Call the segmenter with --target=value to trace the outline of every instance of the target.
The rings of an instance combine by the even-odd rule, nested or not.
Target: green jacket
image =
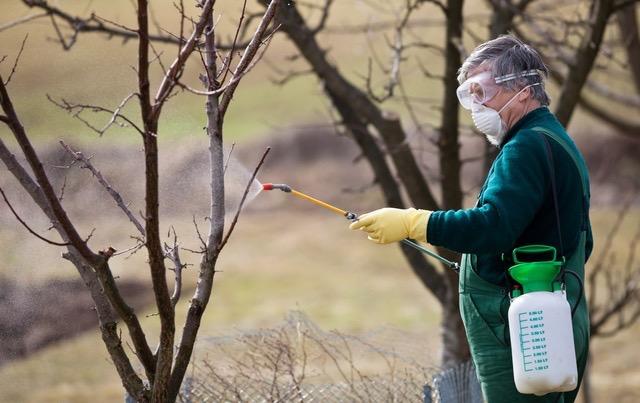
[[[498,285],[504,285],[506,271],[510,263],[500,260],[503,253],[509,256],[513,248],[529,244],[543,244],[555,246],[560,254],[560,242],[556,223],[550,176],[550,168],[544,141],[541,135],[531,128],[542,127],[566,139],[579,157],[578,163],[586,169],[583,158],[562,126],[547,107],[540,107],[530,112],[512,127],[506,135],[500,151],[489,172],[474,208],[460,210],[436,211],[431,214],[428,224],[427,240],[431,244],[444,247],[457,252],[477,255],[476,271],[483,279]],[[563,148],[553,140],[549,139],[553,157],[562,235],[565,256],[570,256],[578,244],[580,228],[587,227],[587,238],[585,256],[587,260],[593,247],[593,241],[588,214],[589,198],[583,199],[580,175],[573,160]]]

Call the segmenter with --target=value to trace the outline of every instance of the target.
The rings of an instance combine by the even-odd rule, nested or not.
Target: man
[[[532,48],[513,36],[506,35],[482,44],[473,51],[459,70],[458,97],[462,106],[470,111],[475,125],[500,151],[489,172],[474,208],[454,211],[436,211],[384,208],[364,215],[350,227],[367,232],[370,240],[379,243],[389,243],[408,238],[424,241],[462,253],[459,287],[460,309],[477,374],[486,402],[573,402],[578,392],[551,393],[541,397],[519,393],[514,384],[507,317],[509,294],[513,281],[506,272],[511,263],[503,260],[515,247],[531,244],[552,245],[566,260],[565,268],[584,278],[584,264],[591,253],[593,242],[588,214],[589,204],[589,188],[588,175],[582,156],[564,129],[547,107],[550,102],[543,83],[548,71],[539,54]],[[589,322],[586,302],[580,282],[566,275],[567,295],[572,308],[578,303],[573,316],[574,341],[580,382],[586,365],[589,337]]]

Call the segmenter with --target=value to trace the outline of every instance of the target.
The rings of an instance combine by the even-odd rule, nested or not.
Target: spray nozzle
[[[264,183],[262,186],[264,191],[265,190],[269,190],[278,189],[284,192],[289,193],[292,191],[291,187],[289,185],[283,184]]]

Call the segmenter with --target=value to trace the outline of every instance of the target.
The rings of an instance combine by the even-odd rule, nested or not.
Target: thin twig
[[[50,244],[57,246],[67,246],[72,244],[70,243],[60,243],[52,241],[41,236],[29,227],[26,223],[18,214],[10,203],[5,194],[2,188],[0,188],[0,192],[5,202],[18,221],[33,235],[42,240]]]
[[[110,24],[116,27],[120,28],[125,31],[136,34],[137,36],[137,29],[131,28],[124,25],[105,18],[92,13],[90,18]]]
[[[245,16],[247,0],[244,0],[243,3],[240,20],[237,25],[235,35],[228,56],[228,61],[225,61],[227,66],[230,66],[235,52],[236,48],[241,27]],[[227,77],[229,69],[224,69],[225,72],[221,82],[224,83]]]
[[[48,16],[48,12],[43,13],[28,15],[19,19],[12,21],[6,23],[2,25],[0,25],[0,32],[14,27],[27,22],[40,18]]]
[[[198,237],[201,243],[203,249],[202,250],[202,251],[206,251],[207,248],[206,247],[207,245],[201,233],[197,224],[197,222],[194,214],[193,218],[192,216],[194,226]]]
[[[184,0],[180,0],[179,7],[178,5],[178,9],[180,16],[180,31],[179,35],[177,51],[177,56],[175,57],[178,57],[182,48],[184,41],[184,23],[185,19],[184,4]]]
[[[246,200],[249,191],[256,177],[258,172],[263,164],[267,156],[271,149],[270,147],[267,147],[255,169],[250,179],[247,184],[242,197],[240,203],[227,233],[219,245],[218,250],[222,250],[226,244],[234,229],[236,225],[243,206]]]
[[[16,58],[10,74],[5,83],[5,86],[7,86],[11,80],[17,68],[19,60],[24,49],[25,45],[26,42],[28,38],[28,34],[26,34],[22,42],[20,49]]]
[[[231,157],[235,148],[236,143],[234,141],[232,144],[226,160],[226,162],[223,169],[223,173],[226,173],[227,169],[231,159]]]
[[[85,168],[87,168],[110,195],[116,203],[143,236],[145,236],[145,230],[143,225],[138,220],[127,206],[122,197],[106,180],[98,170],[92,165],[90,161],[82,152],[74,150],[63,141],[60,141],[61,146],[76,160],[83,163]]]
[[[139,250],[144,247],[144,243],[138,242],[137,244],[133,246],[119,252],[113,254],[112,257],[113,257],[129,253],[130,252],[132,252],[130,256],[134,254]]]
[[[174,245],[170,246],[165,243],[164,246],[166,256],[173,262],[174,266],[173,270],[175,275],[174,290],[171,297],[171,302],[174,309],[181,296],[182,282],[182,270],[187,266],[182,263],[179,254],[179,245],[177,239],[177,235],[174,227],[172,225],[169,235],[173,232],[173,244]]]
[[[228,89],[220,101],[219,108],[219,113],[221,117],[224,117],[229,104],[240,81],[238,77],[250,69],[253,60],[263,42],[267,29],[276,13],[276,11],[279,1],[277,0],[272,0],[269,4],[261,21],[256,31],[249,44],[245,49],[241,58],[233,73],[234,77],[231,81]]]
[[[215,1],[209,0],[203,5],[203,12],[198,20],[190,37],[182,48],[180,52],[167,71],[155,95],[151,114],[157,119],[164,103],[176,85],[179,78],[184,68],[186,61],[194,50],[205,28],[208,10],[211,10]]]
[[[65,39],[64,35],[59,27],[53,14],[51,14],[50,17],[51,22],[58,37],[58,40],[62,46],[64,50],[68,50],[76,43],[78,31],[74,29],[74,32],[70,38],[68,44]]]
[[[123,120],[143,136],[145,132],[131,120],[120,112],[129,100],[134,96],[138,96],[138,93],[131,93],[113,110],[96,105],[80,104],[73,104],[63,99],[59,102],[55,100],[49,95],[47,93],[47,99],[55,105],[65,110],[75,118],[81,121],[88,127],[101,136],[114,124],[116,124],[121,127],[126,127],[126,125],[116,121],[118,117]],[[101,128],[96,127],[79,115],[85,110],[89,110],[95,113],[102,112],[111,114],[109,121]]]

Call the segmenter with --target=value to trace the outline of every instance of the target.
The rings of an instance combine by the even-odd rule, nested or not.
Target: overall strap
[[[556,222],[558,232],[560,252],[560,256],[565,257],[563,244],[559,212],[559,207],[557,193],[556,180],[555,175],[554,162],[551,147],[545,135],[541,133],[541,137],[542,137],[545,144],[545,148],[550,171],[550,176],[554,206]]]
[[[582,206],[583,210],[582,219],[582,230],[586,232],[588,221],[588,208],[589,192],[588,177],[584,167],[579,161],[579,159],[574,150],[567,144],[565,140],[555,133],[543,127],[537,127],[531,129],[535,131],[544,134],[543,138],[549,137],[559,144],[572,159],[579,175],[582,187]],[[548,141],[545,141],[547,149],[550,149]],[[555,180],[555,175],[553,177]]]

